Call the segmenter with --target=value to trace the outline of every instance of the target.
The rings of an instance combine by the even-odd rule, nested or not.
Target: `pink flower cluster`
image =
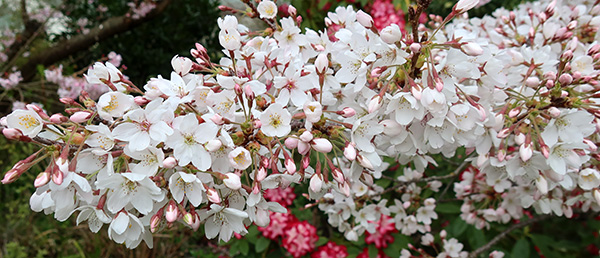
[[[272,240],[276,240],[281,237],[282,241],[282,246],[294,257],[300,257],[314,250],[315,248],[315,244],[319,237],[316,233],[316,228],[306,221],[299,221],[292,213],[284,213],[270,212],[270,224],[266,227],[258,227],[258,230],[262,232],[263,236]]]
[[[283,189],[279,188],[269,189],[267,189],[264,194],[264,198],[269,201],[276,202],[277,202],[283,206],[286,207],[292,204],[294,199],[297,197],[294,193],[294,188],[290,187],[287,188]]]
[[[388,243],[393,243],[394,239],[391,235],[391,233],[397,232],[395,227],[394,220],[392,217],[382,214],[380,220],[375,222],[371,222],[377,224],[375,233],[366,232],[366,236],[365,241],[368,244],[375,244],[376,248],[381,249],[388,247]]]
[[[370,13],[373,18],[374,26],[380,31],[384,28],[392,24],[396,24],[404,31],[406,22],[403,10],[396,10],[391,0],[377,0],[373,2]]]
[[[347,248],[346,247],[341,245],[338,245],[334,242],[330,241],[324,245],[318,248],[315,252],[311,254],[311,258],[344,258],[348,256]]]

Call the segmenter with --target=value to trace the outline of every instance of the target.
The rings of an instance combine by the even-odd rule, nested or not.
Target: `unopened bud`
[[[222,143],[221,141],[216,139],[211,139],[213,140],[209,140],[205,145],[206,149],[210,152],[212,152],[216,151],[220,149],[222,145]]]
[[[266,171],[265,167],[262,167],[257,171],[256,180],[257,181],[259,182],[265,179],[267,175],[267,171]]]
[[[138,104],[136,105],[142,106],[147,104],[151,101],[149,100],[144,97],[140,96],[136,96],[134,99],[135,104]]]
[[[378,95],[376,95],[376,96],[372,98],[368,104],[368,105],[367,109],[368,113],[372,113],[376,111],[381,107],[382,101],[381,97]]]
[[[296,171],[296,166],[294,162],[291,158],[287,158],[289,159],[286,159],[284,164],[286,169],[289,175],[290,174],[294,174]]]
[[[165,214],[166,220],[171,223],[177,220],[177,219],[179,215],[179,210],[174,200],[171,200],[168,205]]]
[[[316,138],[312,140],[312,147],[317,151],[323,153],[327,153],[331,152],[333,147],[330,141],[326,139],[322,138]]]
[[[357,160],[358,160],[360,165],[368,169],[372,169],[374,168],[371,162],[366,158],[361,155],[357,155]]]
[[[352,143],[348,142],[345,147],[344,150],[344,156],[350,161],[351,161],[355,160],[357,156],[357,152],[356,149]]]
[[[168,157],[163,160],[163,167],[169,169],[174,168],[177,164],[177,162],[175,158],[173,157]]]
[[[218,204],[222,201],[221,200],[216,190],[211,188],[208,188],[207,190],[207,194],[209,201],[213,203]]]
[[[472,42],[468,42],[470,43],[463,44],[461,47],[461,48],[465,54],[472,56],[478,56],[482,54],[483,54],[483,50],[479,44]]]
[[[46,171],[44,171],[37,176],[34,182],[34,186],[37,188],[47,184],[50,180],[50,173]]]
[[[70,116],[70,120],[76,123],[82,123],[87,121],[92,115],[92,114],[86,111],[77,111],[79,112],[75,112],[74,114]]]
[[[356,18],[359,23],[366,28],[370,28],[373,26],[374,22],[372,17],[368,14],[361,10],[359,10],[356,14]]]
[[[546,194],[548,193],[548,183],[546,179],[541,175],[536,179],[536,185],[541,194],[545,195]]]
[[[291,150],[296,148],[298,145],[298,139],[294,137],[287,137],[284,143],[287,148]]]
[[[13,140],[19,140],[22,135],[23,137],[23,134],[18,129],[12,128],[4,128],[2,131],[3,135],[8,139]]]
[[[555,107],[551,107],[548,109],[548,113],[549,113],[551,117],[555,118],[559,117],[561,113],[560,109],[559,109]]]
[[[56,113],[58,114],[53,114],[49,119],[52,123],[59,124],[66,122],[69,120],[66,116]]]
[[[341,115],[346,118],[348,118],[354,116],[356,113],[354,109],[350,107],[346,107],[336,113],[340,115]]]
[[[530,144],[525,143],[525,144],[520,145],[519,152],[521,160],[525,162],[529,160],[532,156],[533,152],[533,146]]]
[[[300,136],[299,138],[304,142],[310,142],[313,138],[313,137],[312,133],[308,131],[304,131]]]
[[[329,61],[326,53],[320,53],[315,60],[315,67],[318,74],[324,74],[324,73],[329,65]]]
[[[419,43],[412,43],[409,48],[412,51],[410,52],[416,53],[420,52],[421,46],[421,44]]]
[[[239,190],[241,187],[241,182],[240,178],[237,174],[233,173],[229,173],[225,174],[226,178],[224,180],[223,178],[223,183],[229,188],[233,190]]]
[[[315,174],[311,177],[310,182],[310,188],[312,191],[316,193],[321,191],[322,187],[323,180],[319,174]]]

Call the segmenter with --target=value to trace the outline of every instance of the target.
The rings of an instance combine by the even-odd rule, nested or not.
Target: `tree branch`
[[[174,0],[164,0],[157,4],[156,8],[145,16],[139,19],[133,19],[126,15],[115,17],[111,17],[98,26],[86,34],[81,34],[68,39],[63,40],[52,47],[34,55],[20,68],[25,83],[31,81],[36,74],[36,68],[39,64],[46,66],[59,61],[79,51],[85,50],[96,43],[113,36],[128,31],[156,17],[163,12]]]
[[[471,258],[475,258],[480,254],[487,251],[489,249],[494,245],[505,237],[512,231],[529,225],[549,218],[553,216],[549,215],[542,215],[537,217],[530,219],[526,221],[522,221],[518,223],[511,226],[499,234],[486,244],[483,246],[470,253],[468,257]]]

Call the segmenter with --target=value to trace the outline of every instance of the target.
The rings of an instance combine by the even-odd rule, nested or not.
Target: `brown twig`
[[[550,215],[543,215],[530,219],[526,221],[522,221],[509,227],[496,236],[491,240],[487,243],[481,247],[470,253],[468,257],[471,258],[475,258],[475,257],[491,248],[494,245],[505,237],[512,231],[529,225],[549,218],[553,216]]]

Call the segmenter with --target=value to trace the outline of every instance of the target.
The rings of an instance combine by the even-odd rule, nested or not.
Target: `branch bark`
[[[551,215],[543,215],[530,219],[526,221],[522,221],[518,223],[511,226],[496,236],[489,242],[483,246],[470,253],[468,257],[471,258],[475,258],[480,254],[487,251],[489,249],[494,245],[505,237],[512,231],[526,226],[552,217]]]
[[[68,39],[63,40],[52,47],[34,55],[23,65],[19,69],[25,82],[31,81],[36,76],[36,66],[40,64],[46,66],[57,62],[79,51],[85,50],[96,43],[113,36],[130,30],[160,15],[174,0],[163,0],[157,4],[156,8],[145,16],[139,19],[133,19],[125,15],[117,17],[111,17],[98,26],[86,34],[81,34]]]

